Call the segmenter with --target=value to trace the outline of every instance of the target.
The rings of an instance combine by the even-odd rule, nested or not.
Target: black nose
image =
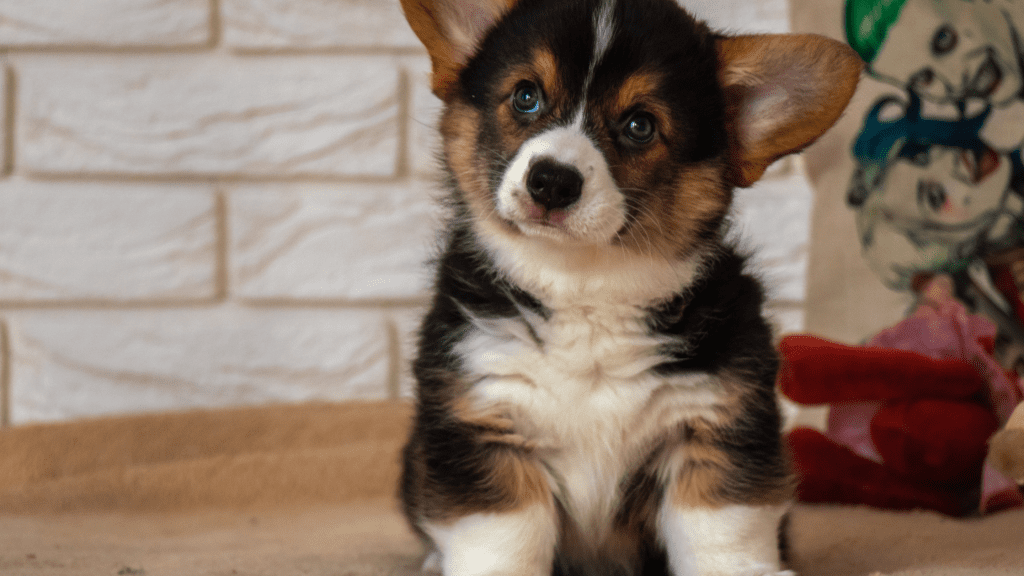
[[[561,164],[550,159],[540,159],[530,169],[526,178],[527,189],[534,201],[548,209],[564,208],[572,204],[580,198],[583,184],[582,174],[574,167]]]

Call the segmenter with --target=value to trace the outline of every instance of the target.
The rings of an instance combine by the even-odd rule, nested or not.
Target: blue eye
[[[512,104],[516,111],[525,114],[532,114],[540,111],[542,98],[540,90],[534,83],[524,83],[517,88],[512,97]]]

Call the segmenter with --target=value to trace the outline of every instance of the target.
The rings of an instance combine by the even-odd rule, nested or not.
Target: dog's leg
[[[781,452],[770,445],[753,459],[749,454],[735,453],[735,446],[726,447],[720,440],[723,429],[715,430],[709,426],[703,430],[690,428],[688,441],[676,451],[665,470],[667,483],[657,522],[660,538],[666,549],[673,576],[785,576],[794,574],[780,568],[779,525],[788,507],[791,486]]]
[[[780,569],[778,542],[778,525],[785,511],[785,506],[764,506],[732,505],[715,508],[680,505],[666,498],[659,519],[659,528],[668,553],[669,563],[674,576],[781,576],[794,574]]]
[[[495,513],[483,512],[468,515],[446,523],[427,523],[424,527],[433,540],[438,552],[441,572],[446,576],[550,576],[557,535],[556,524],[552,508],[544,503],[535,503],[516,511]]]
[[[451,413],[436,427],[427,427],[413,438],[405,453],[406,465],[403,493],[410,518],[421,533],[428,537],[433,550],[423,572],[440,572],[445,576],[550,576],[557,538],[558,524],[554,501],[546,474],[532,456],[528,443],[513,430],[510,420],[499,415],[481,413],[464,408]],[[429,437],[433,442],[422,442]]]

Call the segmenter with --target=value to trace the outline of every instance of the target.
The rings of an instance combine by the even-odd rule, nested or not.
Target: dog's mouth
[[[525,224],[555,228],[564,228],[565,223],[570,213],[568,208],[560,208],[550,209],[539,205],[534,202],[525,202],[526,217]]]
[[[547,208],[540,205],[528,198],[518,198],[517,207],[510,214],[506,214],[505,219],[508,225],[515,229],[521,234],[528,237],[541,237],[559,241],[572,243],[578,236],[572,221],[572,207],[562,208]]]
[[[606,244],[612,241],[615,232],[622,227],[622,209],[608,202],[585,201],[557,207],[546,206],[534,200],[526,191],[522,191],[512,195],[512,199],[503,208],[499,208],[498,213],[505,222],[525,237],[544,238],[562,244],[576,245],[587,244]]]

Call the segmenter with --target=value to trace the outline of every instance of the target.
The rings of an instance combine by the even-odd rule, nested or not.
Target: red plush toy
[[[829,404],[830,412],[826,433],[801,427],[789,433],[788,440],[799,477],[798,499],[804,502],[858,504],[894,509],[924,508],[956,516],[1024,506],[1024,499],[1014,482],[984,464],[989,439],[1024,396],[1020,381],[1004,372],[991,356],[995,327],[983,317],[969,314],[953,297],[950,279],[938,276],[921,291],[921,303],[910,317],[872,339],[867,346],[849,346],[806,335],[784,337],[780,345],[783,361],[778,380],[782,393],[799,404]]]

